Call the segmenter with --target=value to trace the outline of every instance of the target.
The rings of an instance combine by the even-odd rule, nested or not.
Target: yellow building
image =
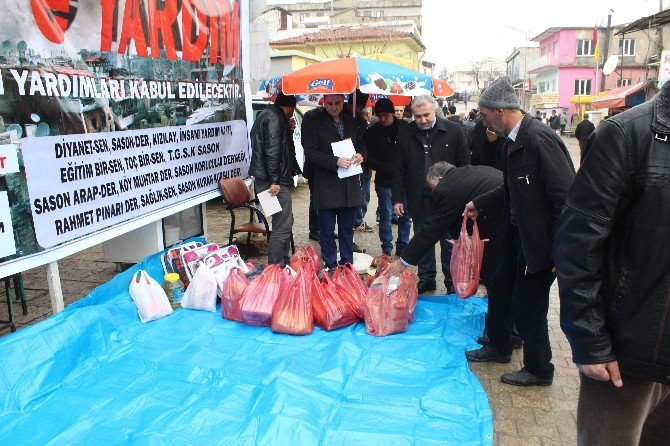
[[[341,27],[329,29],[322,29],[316,32],[306,33],[299,36],[277,40],[270,43],[271,49],[285,51],[290,50],[299,51],[310,54],[316,57],[328,59],[358,56],[374,56],[380,54],[397,58],[402,61],[401,65],[419,71],[420,65],[420,58],[426,49],[416,34],[386,27],[365,27]]]

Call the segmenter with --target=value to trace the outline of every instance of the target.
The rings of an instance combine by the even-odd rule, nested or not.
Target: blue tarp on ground
[[[51,318],[0,339],[0,444],[71,445],[169,444],[280,445],[469,445],[492,444],[492,417],[485,392],[467,367],[463,350],[475,347],[476,336],[482,332],[486,301],[480,299],[458,300],[454,295],[419,302],[415,321],[406,333],[383,338],[368,336],[362,323],[332,332],[321,331],[302,337],[273,334],[269,328],[248,326],[222,319],[220,314],[180,309],[163,319],[142,325],[127,290],[132,274],[139,268],[147,269],[154,278],[162,277],[158,256],[152,256]]]

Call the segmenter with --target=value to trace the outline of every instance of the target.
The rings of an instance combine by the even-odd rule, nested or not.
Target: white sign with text
[[[0,192],[0,258],[10,256],[16,254],[16,249],[12,223],[10,209],[7,192]]]
[[[246,175],[248,167],[246,122],[240,121],[115,132],[55,136],[25,139],[22,150],[37,241],[42,247],[47,248],[60,244],[216,189],[219,179]]]
[[[15,144],[6,144],[4,145],[0,145],[0,175],[2,175],[19,172],[19,166],[17,152],[17,148]]]

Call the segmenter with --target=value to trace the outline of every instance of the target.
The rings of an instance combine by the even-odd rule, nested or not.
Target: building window
[[[576,56],[594,56],[594,48],[592,40],[588,39],[578,39],[577,42],[577,47]]]
[[[558,41],[555,41],[553,44],[553,58],[557,58],[558,54]]]
[[[303,23],[305,18],[309,16],[309,14],[307,13],[301,13],[299,17],[300,17],[300,22]]]
[[[628,86],[632,85],[633,81],[631,78],[626,78],[628,79],[617,79],[616,82],[616,87]]]
[[[590,95],[591,93],[591,80],[589,79],[576,79],[575,81],[575,85],[574,94],[577,95]]]
[[[556,80],[554,79],[552,80],[551,81],[551,87],[550,91],[552,92],[556,92],[557,91],[556,88]]]
[[[627,56],[635,56],[635,39],[619,39],[619,49],[618,51],[620,55]]]

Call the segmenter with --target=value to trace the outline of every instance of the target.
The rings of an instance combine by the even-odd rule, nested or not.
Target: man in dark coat
[[[458,167],[470,164],[470,154],[459,124],[451,122],[436,115],[437,104],[431,96],[420,96],[413,99],[411,107],[414,121],[401,130],[398,135],[397,145],[399,149],[392,181],[394,212],[399,216],[409,214],[413,220],[415,233],[421,227],[430,213],[430,190],[426,178],[429,167],[436,162],[445,161]],[[434,250],[429,250],[418,265],[419,293],[436,290],[436,263]],[[445,276],[445,283],[450,293],[453,289],[449,268],[451,249],[447,242],[441,242],[441,250],[442,270]],[[406,198],[407,208],[403,205]]]
[[[601,122],[589,140],[589,153],[576,176],[557,226],[555,253],[561,305],[561,326],[572,348],[573,359],[580,371],[580,388],[577,415],[578,445],[669,445],[670,441],[670,232],[670,98],[670,83],[666,83],[662,90],[650,101]]]
[[[560,131],[561,126],[560,121],[560,117],[561,116],[557,115],[556,110],[551,110],[551,115],[549,119],[549,125],[552,130],[561,132]]]
[[[382,251],[390,255],[393,249],[393,238],[391,218],[393,212],[392,193],[392,176],[395,165],[395,160],[397,153],[396,141],[399,130],[408,124],[404,121],[394,116],[394,105],[388,98],[381,98],[376,102],[374,109],[379,121],[366,131],[365,143],[368,154],[367,164],[375,173],[375,188],[378,198],[379,220],[379,235]],[[398,235],[396,243],[396,254],[399,255],[408,242],[411,228],[411,219],[406,215],[398,218]]]
[[[502,171],[502,157],[501,150],[506,138],[497,135],[485,127],[481,119],[478,119],[473,130],[469,148],[470,148],[472,165],[486,165]]]
[[[359,165],[363,163],[366,153],[363,137],[354,118],[343,112],[344,98],[342,94],[324,95],[324,107],[311,110],[304,115],[301,129],[302,143],[306,157],[314,168],[313,202],[316,209],[319,226],[321,253],[326,267],[330,269],[337,267],[337,254],[334,233],[336,219],[338,224],[338,236],[340,256],[340,264],[353,263],[353,228],[356,209],[363,204],[360,175],[356,175],[340,179],[338,175],[338,167],[346,169],[355,164]],[[338,157],[333,154],[332,143],[350,138],[356,150],[354,158]]]
[[[503,374],[500,379],[507,384],[523,386],[552,384],[554,369],[548,332],[547,318],[550,288],[555,278],[555,272],[552,249],[556,221],[561,212],[574,176],[574,168],[568,152],[560,137],[529,115],[521,112],[516,93],[508,78],[504,77],[492,83],[480,97],[479,104],[484,126],[508,137],[503,150],[503,165],[504,185],[475,199],[466,206],[465,213],[472,218],[503,208],[507,228],[503,236],[505,242],[501,264],[490,292],[489,307],[490,314],[488,331],[490,343],[479,349],[465,352],[469,361],[509,362],[512,350],[510,335],[514,324],[524,342],[524,367],[518,371]]]
[[[400,258],[389,267],[389,272],[393,275],[399,275],[408,265],[417,265],[427,250],[433,250],[436,243],[447,233],[458,236],[462,223],[462,213],[466,204],[473,199],[502,185],[503,181],[502,171],[486,166],[465,166],[457,168],[446,162],[438,162],[429,169],[428,182],[433,190],[431,198],[431,211],[423,226],[415,234],[403,251]],[[481,271],[481,280],[491,288],[493,275],[498,266],[501,253],[500,231],[502,226],[502,212],[481,218],[478,223],[481,238],[488,238],[485,247]]]
[[[288,263],[293,222],[291,189],[294,185],[293,177],[301,172],[296,160],[293,139],[293,132],[289,121],[292,117],[296,106],[295,96],[287,96],[280,92],[277,97],[275,103],[270,105],[258,115],[252,127],[251,134],[252,153],[250,162],[249,175],[255,176],[255,187],[257,192],[269,190],[270,195],[277,196],[282,210],[272,216],[272,231],[268,245],[268,263],[284,265]]]
[[[578,141],[580,150],[580,161],[583,161],[585,154],[584,150],[586,142],[591,135],[595,130],[595,126],[590,120],[589,114],[584,114],[584,118],[576,127],[575,132],[575,136]]]

